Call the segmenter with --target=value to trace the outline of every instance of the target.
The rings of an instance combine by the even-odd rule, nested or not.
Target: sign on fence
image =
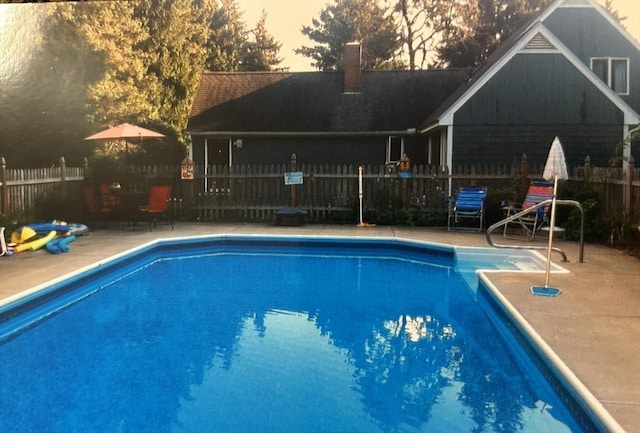
[[[295,172],[285,172],[284,175],[284,179],[285,185],[294,185],[303,184],[303,172],[299,171]]]

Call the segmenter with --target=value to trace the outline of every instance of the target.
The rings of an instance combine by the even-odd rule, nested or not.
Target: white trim
[[[586,65],[557,39],[542,23],[538,21],[536,25],[532,26],[528,32],[524,34],[518,42],[493,65],[453,104],[439,118],[439,125],[453,125],[453,119],[456,112],[467,102],[510,61],[518,54],[557,54],[562,55],[609,99],[624,115],[624,124],[633,125],[640,123],[640,116],[632,109]],[[539,33],[547,39],[557,50],[551,50],[547,48],[540,50],[526,48],[532,38],[537,37]]]
[[[590,64],[589,67],[593,72],[593,65],[594,61],[607,61],[607,85],[611,88],[619,95],[629,96],[630,92],[629,86],[630,84],[629,76],[630,72],[630,59],[627,57],[620,57],[600,56],[595,57],[590,57],[589,60]],[[625,75],[626,82],[625,85],[625,92],[618,92],[613,88],[612,83],[614,74],[613,63],[617,61],[625,61],[626,68]]]

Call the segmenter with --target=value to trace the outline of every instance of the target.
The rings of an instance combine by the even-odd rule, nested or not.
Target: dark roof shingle
[[[193,133],[202,132],[338,132],[399,131],[417,127],[458,87],[466,80],[470,72],[469,68],[410,71],[362,71],[360,93],[343,93],[343,72],[308,72],[294,73],[272,72],[244,73],[206,73],[202,75],[192,108],[187,130]]]

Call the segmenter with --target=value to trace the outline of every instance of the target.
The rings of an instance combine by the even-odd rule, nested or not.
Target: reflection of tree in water
[[[347,349],[355,369],[355,379],[361,389],[365,408],[370,415],[379,422],[383,429],[392,431],[404,424],[418,427],[428,420],[432,407],[448,382],[447,376],[442,374],[443,369],[456,369],[456,354],[455,331],[446,321],[446,316],[448,285],[446,273],[433,278],[432,283],[441,289],[424,294],[424,282],[405,281],[400,285],[394,272],[381,279],[367,264],[359,276],[361,283],[366,289],[354,293],[347,287],[334,286],[334,290],[325,298],[339,297],[340,301],[332,305],[318,305],[314,318],[322,332],[331,336],[332,344]],[[382,297],[370,298],[370,292],[383,292]]]
[[[393,430],[403,424],[418,427],[428,421],[443,390],[454,382],[462,385],[458,397],[481,432],[489,424],[494,431],[520,431],[520,415],[524,394],[530,395],[513,362],[481,310],[471,300],[466,288],[460,284],[460,277],[443,268],[430,268],[427,276],[422,266],[406,262],[384,263],[390,269],[380,269],[380,262],[354,261],[343,260],[338,266],[351,266],[337,274],[351,276],[344,281],[334,281],[329,274],[314,270],[315,263],[306,263],[313,275],[323,275],[311,290],[314,304],[287,306],[295,311],[311,311],[309,316],[336,347],[347,349],[356,371],[355,378],[361,389],[366,410],[387,430]],[[413,279],[402,278],[397,274],[406,267],[418,267],[407,272]],[[461,295],[467,301],[457,300]]]
[[[470,307],[461,305],[451,309],[454,322],[465,323],[465,338],[460,347],[464,357],[455,378],[463,384],[459,398],[466,406],[477,426],[474,430],[478,432],[484,431],[509,432],[520,431],[523,425],[521,417],[523,407],[535,407],[535,394],[523,379],[515,361],[510,353],[505,347],[501,338],[487,337],[487,317],[474,305]]]
[[[441,374],[442,368],[453,369],[450,361],[455,350],[452,338],[454,334],[450,326],[443,326],[438,319],[430,316],[417,317],[402,316],[395,321],[387,321],[383,328],[374,330],[370,340],[366,342],[363,353],[365,359],[357,359],[355,363],[359,374],[358,381],[363,388],[366,404],[372,415],[379,420],[383,420],[391,426],[407,423],[418,427],[428,419],[432,407],[449,380]]]

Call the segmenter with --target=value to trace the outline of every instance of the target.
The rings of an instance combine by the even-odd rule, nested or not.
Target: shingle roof
[[[355,132],[400,131],[418,127],[447,97],[467,79],[471,71],[468,67],[442,70],[400,71],[362,71],[361,92],[356,94],[343,93],[343,72],[304,72],[296,73],[274,72],[240,73],[219,73],[207,72],[202,75],[194,101],[187,129],[190,133],[207,132]]]

